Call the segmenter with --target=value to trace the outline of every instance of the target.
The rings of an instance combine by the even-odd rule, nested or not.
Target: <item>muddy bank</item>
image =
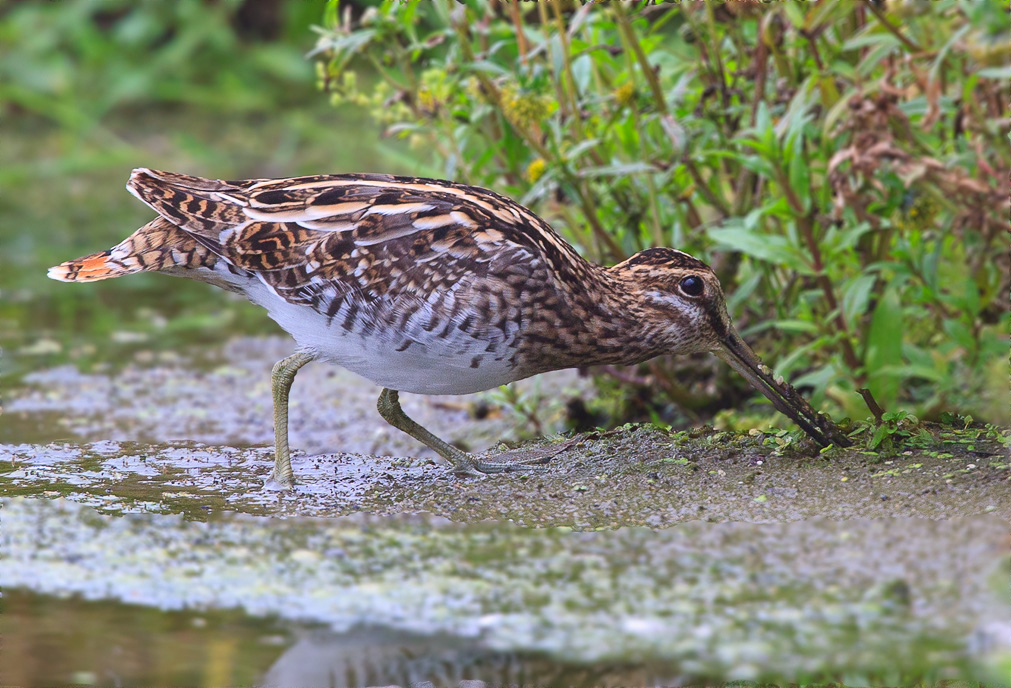
[[[425,511],[467,524],[491,518],[528,526],[564,526],[586,530],[636,525],[663,527],[687,521],[743,521],[760,523],[820,518],[836,519],[906,517],[945,519],[990,513],[1011,523],[1011,469],[1000,442],[935,427],[936,444],[922,449],[907,449],[891,457],[854,450],[835,450],[820,454],[811,446],[780,453],[761,438],[724,433],[672,433],[650,426],[631,426],[607,433],[585,435],[557,442],[544,441],[494,455],[501,461],[544,454],[551,457],[542,470],[477,478],[456,476],[435,461],[349,454],[295,455],[294,464],[298,482],[293,491],[280,493],[262,489],[273,462],[272,449],[104,442],[80,445],[0,445],[0,474],[6,494],[61,496],[108,511],[146,511],[180,513],[199,519],[222,510],[264,515],[340,516],[362,511],[382,515]]]
[[[466,523],[492,518],[533,526],[561,525],[583,529],[642,524],[657,527],[693,520],[770,522],[822,517],[834,518],[914,516],[938,519],[992,513],[1011,521],[1011,460],[998,432],[930,425],[905,445],[872,452],[862,447],[822,452],[812,443],[774,435],[721,433],[708,430],[672,433],[650,426],[628,426],[615,431],[535,442],[513,452],[503,451],[500,440],[513,441],[529,432],[498,392],[462,397],[403,396],[406,411],[437,434],[475,451],[488,451],[503,460],[551,454],[545,470],[477,479],[456,477],[446,471],[429,450],[384,422],[375,410],[376,387],[336,366],[312,363],[299,373],[292,392],[290,431],[298,484],[294,492],[278,494],[261,490],[271,462],[272,431],[269,372],[273,362],[290,352],[291,342],[281,338],[237,338],[221,349],[195,351],[189,357],[138,350],[134,360],[112,369],[83,373],[67,366],[32,373],[7,396],[0,422],[0,474],[6,494],[65,496],[106,510],[155,510],[201,515],[224,509],[258,514],[336,516],[362,511],[379,514],[425,511]],[[566,399],[591,393],[588,382],[569,370],[517,383],[525,408],[547,431],[558,430]]]

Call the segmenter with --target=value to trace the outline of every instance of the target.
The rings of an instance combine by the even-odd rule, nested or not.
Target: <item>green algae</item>
[[[573,665],[628,663],[663,668],[672,675],[695,679],[764,678],[829,675],[839,671],[951,672],[980,676],[1011,649],[999,644],[1011,608],[992,585],[1008,528],[993,515],[941,522],[918,519],[815,521],[776,524],[692,523],[666,529],[634,528],[578,533],[565,528],[530,529],[499,522],[461,524],[424,514],[383,517],[360,515],[337,519],[276,519],[234,514],[199,522],[171,514],[105,515],[67,500],[5,499],[0,585],[51,594],[117,600],[163,609],[240,609],[255,616],[322,625],[342,634],[366,627],[422,637],[452,637],[484,650],[537,655]]]

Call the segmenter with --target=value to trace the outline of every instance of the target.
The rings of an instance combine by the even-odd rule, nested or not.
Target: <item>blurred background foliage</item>
[[[150,211],[123,190],[131,168],[141,165],[219,177],[277,176],[333,170],[386,170],[388,166],[376,153],[377,137],[358,112],[332,109],[320,96],[307,55],[316,38],[309,27],[321,21],[323,3],[272,0],[58,0],[51,2],[0,2],[0,319],[0,366],[8,383],[27,371],[69,360],[82,367],[123,363],[139,352],[173,351],[184,345],[221,343],[234,334],[278,331],[258,308],[200,284],[148,275],[96,284],[84,289],[54,283],[45,277],[47,266],[115,244],[150,217]]]
[[[678,247],[711,262],[722,279],[737,326],[769,364],[814,396],[814,403],[839,416],[870,416],[857,388],[868,387],[883,408],[933,419],[951,411],[1006,425],[1008,419],[1009,277],[1007,202],[1011,17],[998,3],[910,2],[787,4],[714,4],[431,2],[282,2],[278,0],[66,0],[0,4],[0,339],[6,376],[68,360],[84,366],[115,361],[121,352],[225,341],[233,333],[276,331],[258,309],[204,285],[147,275],[77,288],[46,281],[45,267],[113,244],[149,218],[149,212],[121,189],[132,167],[142,165],[226,178],[360,170],[434,176],[491,187],[533,207],[589,259],[611,263],[652,244]],[[680,425],[715,418],[724,427],[750,427],[773,418],[738,378],[710,357],[656,361],[637,370],[596,369],[602,400],[569,414],[593,425],[651,418]],[[529,419],[524,399],[501,397]]]
[[[705,258],[718,270],[741,333],[782,373],[840,415],[863,419],[870,414],[857,389],[868,388],[886,412],[902,409],[931,420],[952,409],[993,421],[1008,422],[1009,279],[1007,201],[1011,19],[1006,8],[993,3],[932,2],[659,4],[637,3],[488,3],[470,0],[423,5],[390,1],[365,10],[331,4],[317,48],[319,82],[334,104],[357,104],[388,137],[403,138],[433,174],[504,191],[540,212],[587,257],[610,264],[648,246],[671,245]],[[654,361],[637,372],[602,370],[623,387],[617,419],[643,416],[697,421],[730,406],[741,407],[743,381],[701,358]],[[755,419],[725,414],[717,417],[725,425],[752,424]]]

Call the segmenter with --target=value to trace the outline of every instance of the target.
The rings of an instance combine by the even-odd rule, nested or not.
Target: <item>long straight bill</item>
[[[765,395],[780,412],[787,416],[823,447],[831,445],[846,447],[852,444],[839,428],[826,416],[819,414],[790,384],[777,382],[772,376],[769,368],[765,366],[754,352],[732,328],[723,345],[724,349],[712,352],[740,374]]]

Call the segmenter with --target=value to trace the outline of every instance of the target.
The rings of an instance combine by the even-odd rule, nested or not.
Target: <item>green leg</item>
[[[300,352],[285,358],[275,364],[271,375],[274,418],[275,446],[275,467],[266,485],[288,488],[294,485],[294,475],[291,465],[288,441],[288,409],[289,393],[297,371],[316,357],[308,353]]]
[[[400,405],[398,391],[383,388],[376,405],[380,414],[388,423],[426,445],[452,464],[453,472],[475,475],[521,470],[531,470],[533,463],[542,463],[545,459],[535,459],[528,462],[503,463],[479,460],[442,440],[430,432],[406,415]]]

